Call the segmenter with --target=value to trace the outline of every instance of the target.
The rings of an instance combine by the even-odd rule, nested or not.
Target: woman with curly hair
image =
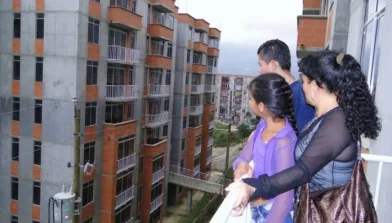
[[[235,206],[234,214],[238,215],[242,213],[247,203],[257,198],[269,199],[303,185],[308,184],[310,197],[322,196],[326,192],[338,187],[342,187],[352,182],[353,171],[356,164],[360,148],[358,142],[362,136],[372,139],[376,139],[381,129],[380,121],[377,115],[377,109],[359,64],[351,55],[325,51],[314,55],[308,56],[302,59],[299,64],[303,88],[307,102],[316,108],[316,116],[299,135],[295,148],[295,156],[296,164],[292,167],[272,175],[263,174],[257,178],[249,178],[237,181],[228,186],[227,190],[240,189],[240,198]],[[366,195],[367,202],[371,203],[370,196]],[[299,193],[300,201],[303,194]],[[323,222],[330,222],[324,218]]]

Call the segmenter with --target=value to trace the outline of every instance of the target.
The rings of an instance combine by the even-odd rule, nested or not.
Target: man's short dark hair
[[[273,39],[275,40],[271,40],[267,41],[260,46],[257,52],[258,55],[262,57],[265,62],[268,63],[272,60],[274,60],[278,62],[282,69],[290,71],[291,67],[291,57],[289,48],[286,43],[278,39]]]

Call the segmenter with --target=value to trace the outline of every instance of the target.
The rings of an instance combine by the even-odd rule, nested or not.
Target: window
[[[86,164],[88,161],[90,164],[94,164],[95,162],[95,142],[84,143],[84,157],[83,164]]]
[[[97,102],[88,102],[86,103],[85,114],[85,126],[91,126],[96,124],[96,118]]]
[[[154,211],[154,212],[150,214],[150,219],[149,223],[155,223],[160,222],[161,216],[160,218],[161,214],[161,208],[158,208],[158,209]]]
[[[13,80],[20,80],[20,56],[14,56],[13,59]]]
[[[33,185],[33,204],[38,205],[40,205],[41,187],[40,189],[41,186],[41,183],[39,182],[34,182]]]
[[[116,196],[117,196],[124,192],[133,186],[133,172],[128,170],[122,172],[117,175],[116,188]]]
[[[36,16],[36,39],[43,39],[44,37],[44,14],[42,13],[37,13]]]
[[[131,218],[132,218],[131,214],[132,206],[132,201],[131,201],[127,203],[121,208],[116,210],[115,213],[115,223],[120,223],[131,222]]]
[[[19,13],[14,13],[14,31],[13,38],[20,38],[21,30],[21,14]]]
[[[167,57],[171,57],[170,58],[172,57],[173,44],[172,43],[168,43],[167,53]]]
[[[18,217],[16,216],[11,216],[11,223],[18,223]]]
[[[11,153],[13,162],[14,161],[19,161],[19,138],[12,138],[12,151]]]
[[[98,66],[98,62],[96,61],[87,61],[87,68],[86,81],[86,85],[97,85]]]
[[[18,194],[19,196],[18,189],[19,189],[18,186],[19,185],[18,178],[16,177],[11,177],[11,199],[16,200],[18,200]]]
[[[83,184],[82,199],[82,205],[84,206],[92,202],[93,202],[94,183],[94,180],[90,180],[92,181]]]
[[[192,40],[192,35],[193,29],[190,25],[187,33],[188,40]]]
[[[134,111],[135,105],[134,107],[134,102],[129,102],[127,106],[128,106],[127,111],[127,119],[129,120],[133,120],[134,118]]]
[[[167,97],[164,102],[164,111],[169,111],[170,101],[169,97],[168,99]]]
[[[15,97],[13,99],[13,121],[19,121],[20,119],[20,99]]]
[[[118,160],[129,156],[135,153],[134,148],[135,140],[134,135],[131,136],[123,137],[119,139],[118,148]]]
[[[126,45],[127,39],[127,33],[119,30],[113,29],[109,29],[109,45],[121,46],[125,47]]]
[[[138,203],[141,203],[142,199],[143,191],[142,193],[143,189],[142,185],[139,185],[138,192]]]
[[[41,57],[36,57],[36,72],[35,81],[38,82],[42,82],[43,80],[43,58]]]
[[[154,173],[163,168],[163,155],[161,155],[157,156],[155,159],[154,157],[153,164],[153,170],[152,172]]]
[[[83,222],[85,223],[93,223],[93,217],[92,217],[87,220]],[[98,1],[99,3],[99,0]]]
[[[182,142],[181,151],[184,151],[186,146],[186,139],[184,138],[183,137]],[[183,163],[183,160],[180,162]],[[186,119],[185,120],[186,122]]]
[[[124,121],[123,116],[124,108],[124,104],[121,103],[121,104],[113,102],[106,102],[105,123],[120,123]]]
[[[168,136],[168,125],[164,125],[163,128],[163,135],[161,136],[166,137]]]
[[[159,55],[164,56],[164,41],[156,40],[152,40],[151,43],[151,52],[149,52],[153,55]]]
[[[88,28],[88,42],[90,43],[99,44],[99,29],[100,21],[89,17]]]
[[[184,107],[185,109],[188,105],[188,97],[190,96],[186,95],[184,97]]]
[[[171,85],[171,70],[166,70],[166,75],[165,84],[167,85]]]
[[[35,124],[42,124],[42,100],[35,100]]]
[[[187,50],[187,63],[190,63],[191,54],[191,50]]]
[[[130,32],[130,47],[133,49],[137,48],[136,47],[136,31],[132,30]]]
[[[158,198],[158,197],[162,195],[162,183],[160,182],[154,186],[151,190],[151,201],[153,201]]]
[[[107,85],[125,85],[125,67],[121,65],[112,64],[108,64],[107,69]]]
[[[33,156],[34,164],[37,165],[41,165],[41,147],[42,143],[39,141],[34,141],[34,158]]]
[[[187,117],[184,117],[183,120],[183,129],[186,129],[187,127]]]
[[[200,53],[194,53],[193,56],[193,63],[196,64],[202,64],[202,54]]]
[[[137,1],[138,0],[132,0],[131,5],[131,10],[132,12],[136,12],[136,8],[137,4],[136,5]]]

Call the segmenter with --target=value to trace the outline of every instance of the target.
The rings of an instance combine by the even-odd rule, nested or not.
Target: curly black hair
[[[257,51],[257,55],[261,56],[265,62],[269,63],[272,59],[273,60],[277,61],[282,69],[290,71],[291,67],[291,59],[290,50],[287,44],[282,41],[278,39],[273,39],[267,41],[260,46]]]
[[[323,51],[309,56],[302,59],[299,63],[299,71],[309,79],[309,81],[315,80],[318,86],[327,90],[332,93],[336,94],[338,103],[345,113],[346,119],[346,125],[355,140],[359,140],[362,135],[373,140],[377,138],[381,129],[381,121],[377,115],[378,111],[366,81],[365,75],[362,73],[360,64],[350,54],[341,54],[331,51]]]
[[[296,134],[298,134],[297,124],[296,123],[294,114],[293,96],[291,88],[284,78],[277,74],[273,73],[268,73],[259,76],[252,80],[248,87],[251,94],[254,99],[258,103],[262,102],[268,109],[272,114],[274,118],[286,118],[289,122]]]

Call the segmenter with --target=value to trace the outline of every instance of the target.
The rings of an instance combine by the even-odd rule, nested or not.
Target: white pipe
[[[381,182],[382,170],[383,166],[383,162],[379,162],[378,171],[377,175],[376,188],[374,200],[374,205],[377,210],[378,201],[379,197],[379,193]]]
[[[361,156],[364,160],[374,162],[379,162],[388,163],[392,164],[392,156],[375,155],[371,154],[363,154],[362,152]]]

